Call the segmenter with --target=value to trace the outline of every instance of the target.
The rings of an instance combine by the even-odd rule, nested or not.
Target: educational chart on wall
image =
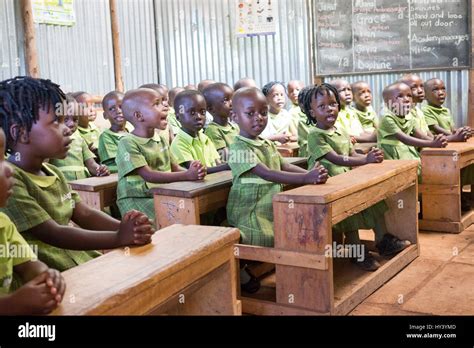
[[[236,24],[236,35],[246,37],[246,36],[267,35],[276,34],[276,19],[278,0],[236,0],[237,15]]]
[[[470,51],[469,0],[315,0],[315,32],[317,56],[317,75],[331,75],[363,72],[396,71],[433,68],[454,69],[470,66]]]
[[[33,17],[35,23],[71,26],[75,24],[75,14],[73,4],[73,0],[32,0]]]

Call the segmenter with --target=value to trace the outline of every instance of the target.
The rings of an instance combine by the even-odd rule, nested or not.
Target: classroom
[[[94,315],[303,316],[474,316],[474,128],[473,3],[467,0],[373,0],[369,1],[293,0],[0,0],[0,145],[4,153],[0,161],[0,315],[90,316]]]

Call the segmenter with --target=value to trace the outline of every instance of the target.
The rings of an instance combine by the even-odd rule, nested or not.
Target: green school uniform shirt
[[[299,106],[294,106],[290,111],[291,116],[292,114],[292,119],[297,130],[298,143],[299,147],[298,156],[301,157],[308,157],[308,149],[307,151],[308,143],[308,133],[314,128],[308,124],[308,118],[304,112],[303,112]]]
[[[429,126],[427,125],[425,116],[422,110],[417,106],[415,106],[411,111],[412,116],[414,117],[415,123],[415,128],[419,130],[425,134],[428,135],[430,132]]]
[[[377,115],[371,106],[369,106],[366,111],[361,111],[355,108],[352,109],[354,113],[357,117],[364,131],[371,133],[375,131],[378,126],[378,120]]]
[[[436,125],[446,130],[451,132],[455,127],[454,121],[451,113],[449,109],[444,107],[440,108],[428,105],[425,105],[422,109],[426,122],[429,127]]]
[[[164,138],[156,132],[153,138],[145,138],[130,134],[119,141],[116,160],[118,169],[118,177],[117,196],[118,200],[135,197],[140,198],[152,198],[153,196],[148,190],[154,185],[146,182],[139,174],[132,174],[132,172],[141,167],[148,166],[153,170],[164,172],[171,172],[171,158],[169,146]]]
[[[0,210],[9,216],[27,242],[31,245],[38,245],[38,258],[50,267],[63,271],[88,261],[100,255],[98,251],[86,251],[62,249],[41,241],[27,231],[49,220],[54,220],[57,224],[65,226],[69,224],[76,204],[81,200],[76,192],[72,191],[61,171],[51,164],[43,163],[43,171],[48,175],[44,176],[33,175],[14,165],[14,176],[15,182],[12,195],[7,202],[7,206]]]
[[[241,240],[243,244],[271,247],[274,245],[273,218],[273,210],[272,201],[273,195],[282,191],[282,185],[267,181],[249,171],[260,163],[265,165],[272,170],[281,170],[283,159],[273,142],[259,138],[255,140],[248,139],[237,135],[230,147],[229,165],[232,171],[233,181],[227,204],[227,215],[229,224],[239,228],[241,235]]]
[[[199,132],[197,137],[193,137],[191,136],[181,129],[174,139],[171,145],[171,154],[178,164],[195,160],[199,160],[205,167],[215,167],[220,159],[219,154],[211,140],[201,131]]]
[[[291,116],[291,122],[294,128],[297,129],[298,129],[298,125],[300,117],[300,113],[302,113],[302,111],[299,105],[292,104],[292,107],[288,110]]]
[[[79,127],[78,125],[77,131],[78,129],[80,135],[83,137],[89,147],[91,143],[92,143],[95,148],[97,149],[99,140],[100,134],[101,133],[99,129],[95,124],[91,123],[89,123],[89,127],[87,128]]]
[[[215,122],[211,122],[207,128],[206,127],[205,133],[214,144],[217,150],[224,148],[228,148],[234,140],[235,136],[239,134],[240,130],[238,126],[233,124],[229,123],[225,126],[221,126]]]
[[[117,154],[118,144],[121,138],[128,135],[127,131],[126,133],[118,133],[114,132],[109,129],[105,129],[102,133],[99,138],[99,148],[98,146],[99,156],[102,164],[107,165],[111,173],[117,173],[118,171],[116,162],[116,158]]]
[[[344,156],[350,156],[353,149],[353,146],[350,140],[350,137],[344,128],[335,126],[332,129],[324,130],[314,126],[308,135],[308,153],[309,157],[308,162],[308,168],[312,168],[317,161],[327,169],[329,176],[335,176],[346,172],[350,170],[350,167],[337,165],[324,158],[325,155],[334,150],[338,154]]]
[[[261,135],[262,138],[267,138],[270,136],[282,133],[289,132],[289,129],[292,122],[292,117],[288,111],[283,108],[278,114],[274,114],[268,111],[268,121],[266,126]]]
[[[351,107],[346,106],[339,111],[338,116],[336,122],[336,127],[340,129],[344,128],[347,133],[352,136],[358,136],[364,132],[362,125],[358,118],[355,114],[354,109]]]
[[[50,163],[59,168],[64,175],[67,180],[70,181],[87,178],[91,176],[84,162],[91,158],[95,158],[95,156],[89,149],[84,139],[80,136],[78,130],[71,135],[72,141],[70,145],[70,149],[65,159],[50,159],[49,163]]]
[[[174,135],[176,135],[178,133],[182,126],[176,117],[176,114],[174,108],[170,107],[169,110],[168,114],[167,119],[169,126],[171,126]]]
[[[18,231],[16,227],[6,214],[0,212],[0,296],[8,294],[13,280],[13,268],[16,266],[29,261],[35,261],[37,258],[33,251]]]

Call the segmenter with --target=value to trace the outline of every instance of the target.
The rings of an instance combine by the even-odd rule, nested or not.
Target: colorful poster
[[[35,23],[48,24],[58,25],[71,26],[75,24],[75,14],[73,4],[73,0],[33,0],[32,3],[33,11],[33,15]]]
[[[277,0],[236,0],[237,12],[237,17],[236,24],[237,22],[236,35],[239,36],[271,35],[276,33],[276,14],[278,13],[277,8]]]

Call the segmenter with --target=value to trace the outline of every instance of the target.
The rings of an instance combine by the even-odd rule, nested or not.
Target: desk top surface
[[[472,152],[474,156],[474,138],[470,138],[467,142],[461,142],[449,143],[446,148],[424,148],[421,152],[421,156],[451,156],[455,153],[461,154],[471,152]]]
[[[413,179],[415,183],[417,179],[416,171],[419,162],[414,160],[386,160],[379,164],[368,164],[354,169],[348,172],[329,178],[325,184],[319,185],[308,185],[280,193],[274,196],[274,201],[285,202],[291,201],[295,202],[313,204],[326,204],[356,192],[360,191],[384,181],[388,180],[398,174],[409,171],[413,171]]]
[[[237,243],[240,237],[239,231],[235,228],[209,226],[173,225],[156,232],[152,239],[152,243],[144,246],[130,248],[128,255],[123,249],[117,249],[79,266],[73,268],[62,273],[66,281],[67,287],[63,303],[54,311],[52,315],[75,315],[88,313],[99,314],[106,311],[116,305],[120,305],[126,298],[138,295],[145,288],[150,287],[151,282],[156,283],[186,268],[190,265],[208,256],[229,244]],[[73,293],[76,300],[73,304],[68,300]]]
[[[93,177],[72,181],[69,182],[73,190],[85,191],[92,192],[96,192],[104,189],[117,187],[118,178],[118,174],[115,173],[108,176],[102,177]]]
[[[200,195],[215,191],[223,188],[230,187],[232,183],[232,174],[230,170],[207,175],[203,181],[186,181],[163,184],[158,184],[149,190],[156,195],[161,195],[188,198],[193,198]],[[307,162],[307,158],[297,157],[292,158],[284,158],[290,163],[296,165],[300,165]]]

